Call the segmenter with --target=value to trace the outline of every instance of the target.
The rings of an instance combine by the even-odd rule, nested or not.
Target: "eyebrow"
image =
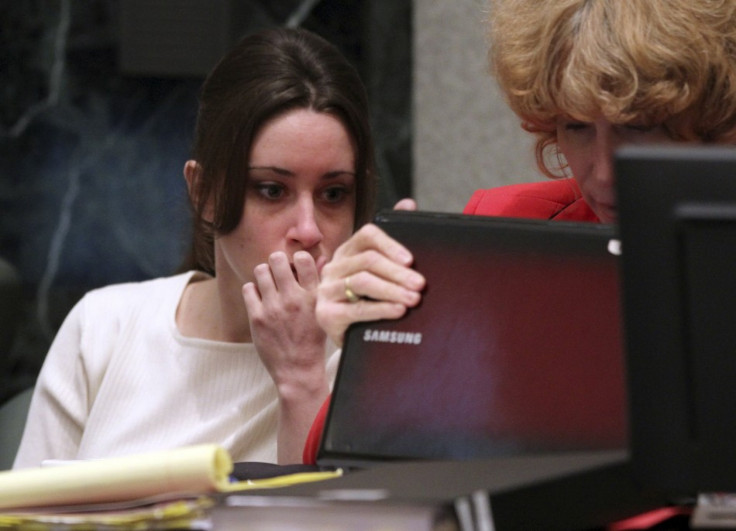
[[[291,171],[283,168],[272,166],[249,166],[247,171],[260,170],[270,171],[285,177],[295,177],[295,174]],[[328,179],[336,178],[342,175],[349,175],[355,177],[357,172],[345,170],[336,170],[325,173],[322,177]]]

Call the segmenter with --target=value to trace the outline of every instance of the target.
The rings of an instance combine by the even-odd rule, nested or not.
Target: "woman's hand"
[[[252,338],[264,364],[277,385],[287,382],[304,370],[324,365],[325,345],[326,336],[315,320],[316,289],[319,283],[319,276],[314,260],[310,254],[304,251],[294,253],[294,273],[285,252],[276,252],[269,256],[268,263],[260,264],[254,269],[255,283],[248,283],[243,286],[243,296],[248,312]]]
[[[298,251],[293,256],[295,274],[285,253],[277,252],[270,255],[268,264],[260,264],[254,270],[255,282],[245,284],[241,289],[248,313],[252,339],[262,361],[275,383],[279,397],[278,459],[280,463],[300,462],[304,441],[314,416],[327,395],[329,388],[325,371],[325,351],[326,335],[315,320],[315,305],[319,274],[313,257],[305,251]]]
[[[407,249],[373,224],[366,224],[337,249],[332,259],[323,269],[318,291],[316,311],[317,321],[337,345],[342,346],[345,331],[351,323],[383,319],[395,319],[401,317],[409,307],[414,307],[419,303],[426,279],[411,267],[413,257]],[[413,210],[417,207],[413,200],[403,200],[396,204],[396,209]],[[361,298],[356,300],[351,294]]]

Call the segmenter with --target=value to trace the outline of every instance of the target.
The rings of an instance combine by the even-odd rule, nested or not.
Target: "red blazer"
[[[550,219],[564,221],[601,222],[584,200],[575,179],[558,179],[532,183],[518,184],[483,190],[476,190],[463,210],[463,214],[541,219]],[[330,399],[329,396],[320,409],[309,432],[303,454],[303,462],[314,465],[322,434]]]
[[[559,179],[539,182],[510,185],[492,189],[478,190],[473,194],[464,209],[463,214],[541,219],[549,219],[567,221],[600,222],[596,215],[584,200],[577,184],[573,179]]]

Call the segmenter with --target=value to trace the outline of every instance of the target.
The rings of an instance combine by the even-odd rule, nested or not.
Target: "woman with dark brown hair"
[[[316,291],[321,271],[334,252],[372,214],[375,183],[373,143],[364,88],[356,72],[335,47],[306,30],[271,29],[246,37],[220,61],[205,81],[201,92],[193,157],[183,167],[194,214],[194,249],[191,270],[171,277],[107,287],[88,293],[70,312],[53,343],[37,383],[24,435],[14,467],[37,466],[42,460],[98,458],[203,443],[220,443],[236,461],[298,462],[309,427],[333,380],[338,356],[314,318]]]

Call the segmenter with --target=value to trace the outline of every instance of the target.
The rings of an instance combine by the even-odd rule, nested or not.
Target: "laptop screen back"
[[[613,228],[599,225],[411,212],[384,212],[374,221],[414,253],[416,267],[428,280],[422,303],[399,320],[355,324],[348,330],[318,460],[322,465],[361,466],[386,459],[463,459],[560,451],[625,447],[627,440],[619,298],[618,259],[608,251]]]

